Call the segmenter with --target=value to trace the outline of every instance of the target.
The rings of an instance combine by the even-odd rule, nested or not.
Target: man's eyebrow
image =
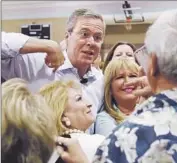
[[[88,28],[81,28],[80,32],[81,31],[86,31],[93,32]],[[103,32],[96,32],[96,34],[104,35],[103,34]]]
[[[86,30],[84,31],[89,31],[92,32],[87,28],[81,28],[81,30],[79,31]]]

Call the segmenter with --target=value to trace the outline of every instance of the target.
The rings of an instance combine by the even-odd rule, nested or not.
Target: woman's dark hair
[[[103,68],[103,72],[104,72],[108,64],[112,59],[114,52],[117,47],[121,45],[127,45],[131,47],[134,53],[136,50],[136,49],[135,45],[131,44],[132,43],[125,42],[121,41],[123,42],[118,42],[110,49],[104,62]],[[136,59],[135,57],[135,60],[137,63]]]
[[[6,131],[3,135],[1,141],[2,141],[1,154],[1,162],[4,163],[47,163],[53,150],[53,146],[50,145],[52,144],[46,144],[43,140],[29,132],[28,128],[20,129],[13,125],[9,125],[7,130]]]

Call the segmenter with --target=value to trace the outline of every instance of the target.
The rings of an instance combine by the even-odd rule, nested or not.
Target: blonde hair
[[[56,120],[57,118],[56,125],[58,132],[58,134],[61,135],[64,131],[68,129],[65,125],[63,125],[62,121],[62,117],[66,107],[68,100],[68,89],[71,88],[80,89],[80,85],[77,83],[73,81],[69,80],[70,81],[55,81],[51,83],[46,85],[40,89],[40,93],[45,99],[48,104],[55,114]]]
[[[117,111],[116,112],[113,106],[113,102],[114,98],[112,97],[111,90],[111,84],[113,80],[114,79],[118,76],[119,76],[121,70],[128,70],[138,75],[140,69],[139,65],[135,63],[136,62],[130,59],[119,58],[121,59],[117,59],[110,61],[110,62],[106,68],[105,71],[104,75],[105,85],[104,99],[105,103],[105,109],[117,122],[121,122],[123,119],[123,117],[119,115]]]
[[[2,157],[4,162],[10,163],[8,156],[9,157],[14,154],[17,160],[12,162],[35,162],[39,163],[46,162],[49,158],[54,146],[54,137],[57,133],[54,125],[55,121],[54,117],[53,112],[51,112],[44,100],[40,95],[32,95],[28,89],[27,84],[23,79],[14,78],[14,79],[9,80],[2,84],[2,153]],[[18,148],[21,147],[22,149]]]

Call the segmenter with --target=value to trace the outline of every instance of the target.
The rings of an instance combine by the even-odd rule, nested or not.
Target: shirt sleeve
[[[46,55],[45,54],[47,53],[32,53],[34,54],[29,53],[24,55],[19,54],[19,50],[23,47],[29,38],[30,37],[19,33],[8,33],[2,32],[2,40],[1,59],[1,77],[6,80],[17,77],[29,81],[34,79],[34,78],[40,73],[38,72],[43,70],[45,66],[44,59]]]
[[[116,126],[116,121],[107,113],[105,111],[101,111],[103,112],[100,112],[97,116],[95,124],[95,133],[98,134],[106,136],[108,136],[117,125]]]
[[[1,57],[3,58],[5,57],[6,59],[9,55],[9,57],[15,57],[18,53],[19,55],[19,50],[23,47],[28,40],[29,38],[29,36],[19,33],[10,33],[2,32],[2,42]]]

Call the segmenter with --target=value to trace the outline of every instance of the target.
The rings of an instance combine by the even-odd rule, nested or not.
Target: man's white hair
[[[146,34],[145,41],[145,45],[149,54],[153,53],[157,56],[158,60],[158,67],[162,75],[167,79],[175,83],[177,83],[177,10],[173,10],[171,11],[167,11],[163,13],[159,17],[154,23],[148,30]]]

